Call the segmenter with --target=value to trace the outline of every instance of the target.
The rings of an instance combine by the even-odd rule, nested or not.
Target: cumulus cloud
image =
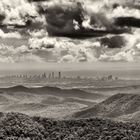
[[[87,61],[91,62],[93,61],[97,61],[98,57],[101,55],[102,51],[101,45],[100,42],[96,41],[95,39],[93,40],[81,41],[83,40],[73,40],[66,38],[59,38],[45,37],[40,39],[34,38],[30,39],[29,44],[30,49],[37,50],[43,50],[49,54],[49,55],[54,56],[54,60],[58,62],[63,62],[61,61],[70,62],[78,62]]]
[[[38,51],[42,50],[44,52],[42,57],[48,61],[51,60],[51,61],[64,62],[84,62],[105,61],[137,61],[140,57],[140,44],[139,31],[135,30],[133,34],[123,34],[120,36],[116,35],[90,39],[84,40],[75,40],[68,38],[61,38],[45,36],[43,38],[39,38],[33,37],[29,40],[29,46],[30,50]],[[41,53],[40,51],[40,55],[41,57]]]
[[[25,24],[26,21],[29,15],[30,18],[31,16],[34,17],[37,15],[36,8],[33,4],[29,3],[25,0],[1,0],[0,5],[0,13],[1,13],[5,15],[5,18],[3,22],[7,24]]]
[[[110,12],[110,16],[111,16],[116,18],[117,17],[131,17],[140,18],[140,10],[136,9],[131,9],[128,7],[119,6],[113,10],[111,14]]]
[[[8,46],[1,44],[0,47],[0,62],[5,63],[3,62],[7,63],[11,63],[24,62],[43,62],[43,60],[38,56],[37,56],[30,51],[28,47],[23,45],[19,47],[16,47],[16,48],[13,46]]]
[[[28,31],[30,36],[33,38],[40,38],[48,35],[47,31],[43,29],[39,30]]]
[[[68,54],[64,56],[58,61],[61,62],[75,62],[76,61],[74,57],[72,55]]]
[[[119,49],[109,50],[105,51],[104,54],[101,55],[99,59],[99,61],[139,61],[140,59],[140,38],[139,36],[140,30],[136,29],[138,30],[134,30],[133,34],[123,34],[123,37],[126,43],[125,43],[123,47]]]
[[[129,29],[129,27],[133,27],[134,23],[139,24],[140,10],[133,5],[132,1],[124,0],[126,1],[116,0],[118,1],[108,0],[70,0],[66,1],[62,0],[56,0],[46,1],[39,3],[35,3],[31,1],[23,0],[0,0],[0,24],[3,25],[5,30],[0,30],[0,38],[3,39],[16,38],[20,40],[24,39],[28,40],[28,43],[21,45],[12,46],[4,45],[0,44],[0,61],[7,62],[37,61],[40,62],[48,61],[65,62],[82,62],[105,61],[135,61],[139,59],[140,53],[140,48],[139,29],[133,28],[131,30],[131,34],[124,32]],[[77,36],[84,37],[82,36],[93,37],[95,38],[84,38],[84,40],[80,38],[76,39]],[[120,25],[122,20],[124,24],[124,19],[130,21],[124,25]],[[13,29],[9,29],[9,25],[15,25]],[[26,32],[27,36],[23,35],[23,33],[21,37],[21,32]],[[117,35],[122,32],[124,34]],[[111,32],[111,35],[106,35]],[[72,40],[71,37],[76,37]],[[103,37],[99,37],[100,34]],[[41,7],[43,9],[38,9]],[[23,26],[23,29],[20,28]],[[132,22],[132,18],[134,19]],[[119,22],[116,20],[120,20]]]
[[[20,33],[16,32],[3,33],[5,32],[0,29],[0,38],[15,38],[20,39],[21,37]]]
[[[104,54],[100,56],[99,60],[102,61],[125,61],[129,62],[134,61],[135,52],[132,48],[132,50],[125,51],[121,51],[119,52],[114,55],[110,55]]]

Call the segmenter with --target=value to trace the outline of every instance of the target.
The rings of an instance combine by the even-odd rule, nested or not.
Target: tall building
[[[50,80],[51,78],[51,72],[48,77]]]
[[[62,75],[61,77],[61,72],[58,73],[58,78],[61,79]]]
[[[45,72],[44,74],[43,72],[42,77],[42,78],[46,78],[47,77]]]
[[[109,75],[108,78],[108,80],[113,80],[113,76],[111,75]]]
[[[53,71],[52,73],[52,79],[56,78],[55,77],[55,75]]]

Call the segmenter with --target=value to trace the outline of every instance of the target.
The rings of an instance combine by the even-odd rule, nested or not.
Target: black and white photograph
[[[140,0],[0,0],[0,140],[140,140]]]

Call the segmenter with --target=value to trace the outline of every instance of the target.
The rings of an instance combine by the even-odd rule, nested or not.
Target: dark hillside
[[[62,97],[76,97],[86,99],[96,99],[105,98],[103,97],[105,96],[94,93],[92,93],[92,94],[82,90],[78,89],[63,89],[56,87],[52,87],[48,86],[33,88],[35,87],[31,88],[25,87],[21,85],[16,86],[7,88],[0,88],[0,93],[2,93],[6,92],[11,93],[11,94],[16,92],[17,93],[27,92],[29,93],[36,94],[51,95]]]
[[[85,110],[79,112],[75,114],[74,115],[75,118],[86,118],[96,116],[111,118],[115,118],[120,117],[120,116],[129,114],[134,113],[140,110],[140,95],[136,94],[118,94],[114,95],[110,97],[104,101],[96,105],[95,106]]]
[[[45,118],[38,117],[34,117],[32,118],[26,115],[17,113],[9,113],[5,114],[1,113],[0,118],[0,139],[4,140],[8,139],[9,140],[57,140],[139,140],[140,138],[139,132],[140,130],[140,125],[137,123],[130,123],[114,122],[114,121],[96,118],[89,119],[69,120],[56,120]]]

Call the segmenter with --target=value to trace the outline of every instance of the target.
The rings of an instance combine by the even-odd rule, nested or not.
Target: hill
[[[117,94],[110,97],[104,101],[98,104],[93,107],[83,110],[74,114],[74,117],[77,118],[86,118],[95,116],[111,118],[121,118],[121,116],[128,115],[138,112],[140,112],[140,95],[136,94]],[[123,118],[125,118],[124,116]]]
[[[16,85],[18,86],[15,86],[7,88],[0,88],[0,93],[7,92],[31,92],[31,89],[21,85]]]
[[[82,90],[78,89],[63,89],[56,87],[45,86],[43,87],[32,87],[34,88],[30,87],[32,88],[25,87],[21,85],[17,85],[17,86],[6,88],[0,88],[0,93],[2,94],[3,92],[7,92],[12,94],[13,93],[17,93],[15,92],[21,93],[26,92],[34,94],[52,95],[62,97],[76,97],[86,99],[96,99],[103,98],[103,95],[95,94],[97,93],[92,93],[92,94]]]
[[[38,116],[56,118],[64,118],[84,108],[86,108],[94,105],[101,100],[102,100],[106,97],[104,95],[95,93],[89,93],[85,91],[78,89],[63,89],[56,87],[51,87],[47,86],[41,87],[25,87],[21,85],[16,86],[7,88],[0,88],[0,111],[3,112],[16,112],[23,113],[30,116]]]
[[[5,140],[5,139],[12,140],[42,140],[125,140],[140,139],[139,130],[140,132],[140,125],[137,123],[127,123],[117,122],[105,119],[94,118],[90,119],[69,120],[58,120],[46,118],[36,117],[30,117],[26,115],[18,113],[0,113],[0,139]]]

